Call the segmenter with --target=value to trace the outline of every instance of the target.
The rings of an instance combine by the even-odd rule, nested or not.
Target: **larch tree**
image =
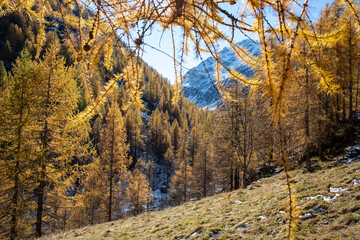
[[[267,97],[270,110],[269,152],[272,159],[276,159],[284,165],[289,199],[289,220],[286,238],[292,238],[294,229],[293,200],[289,171],[288,150],[289,141],[294,139],[288,135],[289,118],[285,117],[289,109],[287,105],[289,88],[296,79],[292,74],[296,69],[295,61],[304,61],[299,56],[301,43],[305,40],[312,60],[307,65],[318,80],[318,87],[322,90],[319,96],[327,108],[334,99],[328,98],[327,94],[336,94],[335,104],[337,118],[342,113],[342,121],[346,122],[353,110],[353,90],[354,42],[352,21],[356,22],[357,28],[360,23],[359,14],[360,5],[358,1],[345,0],[336,2],[341,8],[345,8],[350,17],[347,32],[351,35],[346,39],[347,71],[324,63],[318,58],[323,56],[317,53],[318,43],[327,38],[323,33],[318,33],[314,27],[304,31],[305,24],[313,25],[309,12],[309,0],[265,1],[266,0],[238,2],[234,1],[160,1],[162,2],[140,0],[136,1],[121,1],[116,4],[106,0],[64,1],[18,1],[6,0],[1,2],[0,15],[6,15],[15,11],[25,13],[39,22],[38,31],[36,38],[35,55],[39,58],[44,40],[47,19],[51,17],[63,20],[65,41],[68,42],[74,56],[84,74],[84,83],[91,82],[89,71],[102,55],[102,50],[106,49],[104,65],[109,75],[103,91],[97,96],[91,93],[91,84],[85,85],[91,104],[79,115],[79,119],[88,119],[95,115],[100,105],[106,105],[105,96],[117,82],[123,81],[129,89],[131,101],[142,107],[141,94],[141,67],[133,59],[140,56],[148,36],[159,25],[163,30],[170,29],[172,33],[178,29],[180,33],[180,45],[176,42],[173,35],[173,54],[176,79],[172,99],[172,111],[182,127],[186,124],[181,119],[184,106],[180,96],[183,77],[183,59],[192,46],[195,50],[196,55],[200,57],[204,53],[210,54],[216,61],[215,78],[216,88],[225,100],[233,101],[231,94],[225,90],[221,72],[224,68],[231,79],[239,83],[258,86]],[[220,42],[225,42],[240,60],[256,69],[260,73],[254,78],[248,78],[234,69],[227,68],[219,55]],[[235,44],[234,39],[239,33],[244,37],[254,36],[252,40],[257,41],[261,47],[261,55],[253,56],[245,49]],[[118,74],[111,70],[114,41],[124,57],[124,71]],[[160,84],[154,84],[151,97],[159,101]],[[320,119],[318,123],[319,132],[325,132],[327,122]],[[178,149],[174,149],[176,156],[185,143],[180,139]],[[235,15],[227,11],[228,4],[233,5]],[[9,51],[12,47],[7,40],[4,50]],[[241,159],[244,154],[235,151],[237,158]],[[325,115],[326,110],[319,108],[319,115]],[[340,57],[343,52],[337,47],[336,51]],[[329,41],[324,40],[322,45],[328,45]],[[92,10],[93,15],[86,11],[87,8]],[[338,70],[336,74],[328,68]],[[131,52],[124,46],[131,46]],[[157,139],[156,143],[158,147],[161,141]],[[239,169],[235,169],[235,175],[238,175]],[[251,145],[241,146],[247,149]],[[269,12],[275,14],[273,19]],[[248,153],[245,158],[250,159]],[[321,150],[321,144],[317,147]]]
[[[179,149],[180,143],[180,133],[181,129],[180,128],[179,123],[175,117],[174,121],[173,121],[170,129],[171,141],[173,149],[174,153],[175,152]]]
[[[214,151],[209,133],[204,133],[201,140],[194,159],[194,164],[192,168],[192,191],[193,195],[199,198],[206,197],[214,193],[214,178],[213,174],[215,165],[214,164],[214,158],[213,151]]]
[[[81,185],[81,189],[75,196],[73,208],[70,217],[69,221],[72,227],[72,228],[85,226],[89,224],[97,224],[105,221],[106,217],[107,211],[106,211],[108,203],[104,197],[108,194],[105,183],[107,182],[106,175],[104,175],[102,163],[100,157],[95,157],[91,163],[84,166],[80,181]]]
[[[142,147],[143,141],[143,136],[141,133],[141,129],[143,125],[143,122],[141,117],[141,113],[139,109],[139,108],[134,105],[132,105],[127,109],[126,116],[126,126],[127,140],[130,146],[130,155],[136,160],[138,157],[138,152],[141,147]]]
[[[7,40],[1,50],[1,56],[2,54],[1,58],[5,61],[5,65],[6,63],[8,67],[9,66],[13,59],[14,53],[13,55],[13,50],[10,42]]]
[[[22,238],[29,234],[26,230],[29,226],[29,222],[25,220],[27,214],[34,210],[30,193],[34,188],[33,174],[35,161],[37,155],[33,148],[35,135],[34,123],[36,122],[37,109],[34,105],[38,99],[37,87],[40,83],[39,78],[39,65],[31,61],[28,51],[23,51],[20,58],[17,59],[11,73],[6,88],[1,94],[0,114],[1,122],[0,126],[1,130],[0,137],[1,146],[0,157],[0,168],[2,179],[0,198],[1,206],[0,220],[2,227],[0,235],[5,238],[14,239]],[[26,225],[22,224],[26,221]]]
[[[172,163],[173,165],[174,154],[172,145],[171,136],[168,130],[165,130],[164,134],[163,132],[164,139],[163,137],[164,155],[164,168],[162,168],[161,177],[163,184],[163,185],[167,186],[169,182],[169,177],[172,171]]]
[[[150,198],[150,189],[149,180],[145,177],[147,176],[143,173],[144,169],[143,170],[144,166],[139,162],[134,171],[131,173],[129,181],[126,192],[126,197],[129,202],[131,202],[132,206],[132,211],[135,216],[143,211],[144,211],[144,206],[147,206],[149,202]]]
[[[61,222],[67,210],[63,210],[67,204],[66,196],[72,187],[77,175],[77,170],[76,165],[71,164],[74,158],[87,154],[87,146],[85,142],[88,138],[88,127],[86,122],[75,123],[74,121],[77,111],[79,94],[72,68],[65,67],[65,60],[58,55],[59,47],[59,43],[55,40],[46,52],[43,59],[38,65],[41,70],[40,81],[38,88],[38,98],[34,105],[37,106],[37,118],[35,124],[37,134],[36,139],[37,145],[35,146],[38,156],[36,160],[36,180],[38,184],[35,190],[36,200],[36,235],[41,236],[43,232],[43,227],[47,224],[50,229],[55,221]],[[55,228],[64,228],[60,225]]]
[[[112,100],[105,118],[106,125],[102,134],[101,148],[101,158],[104,174],[106,177],[106,185],[107,195],[106,193],[107,202],[106,206],[107,212],[107,220],[110,221],[113,219],[114,211],[119,210],[113,207],[117,205],[115,204],[119,197],[120,190],[124,175],[130,162],[127,152],[129,147],[126,143],[126,130],[124,124],[123,117],[117,102],[117,88],[112,89]]]
[[[200,135],[199,131],[197,127],[197,125],[193,125],[190,133],[189,144],[189,150],[190,158],[191,162],[189,162],[193,165],[195,161],[195,156],[200,143]]]
[[[153,113],[150,118],[149,127],[150,142],[154,147],[155,149],[155,153],[160,157],[162,153],[161,151],[162,141],[163,128],[162,119],[162,112],[159,111],[159,109],[156,109]]]
[[[187,201],[188,197],[188,191],[191,185],[191,167],[189,163],[190,158],[189,160],[188,137],[189,134],[186,117],[183,120],[183,125],[180,131],[179,146],[175,153],[174,160],[174,166],[175,164],[174,170],[175,170],[171,180],[171,192],[174,200],[176,204],[179,204]]]
[[[251,165],[254,161],[257,130],[257,121],[253,105],[253,101],[251,99],[251,88],[246,88],[236,83],[231,86],[229,91],[232,95],[232,98],[237,100],[233,102],[226,102],[224,108],[226,109],[219,116],[220,121],[218,133],[222,143],[225,143],[220,148],[220,153],[222,161],[226,161],[222,164],[227,164],[230,159],[231,170],[229,178],[231,189],[246,188],[249,176],[249,172]]]
[[[0,95],[3,92],[7,84],[8,79],[7,76],[7,72],[4,64],[3,61],[0,61]]]

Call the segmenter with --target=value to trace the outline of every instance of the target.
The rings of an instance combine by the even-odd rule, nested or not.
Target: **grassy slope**
[[[43,239],[209,239],[214,232],[222,231],[215,239],[283,239],[285,231],[287,214],[280,211],[285,211],[287,198],[284,173],[255,183],[250,188],[221,194],[194,202],[188,202],[182,205],[159,212],[147,213],[134,217],[108,223],[101,224],[73,230],[68,232],[44,237]],[[293,177],[293,187],[296,197],[299,215],[307,214],[314,205],[318,205],[326,210],[307,220],[299,220],[296,235],[296,239],[360,239],[360,182],[357,186],[352,182],[355,178],[360,179],[360,162],[348,165],[333,168],[329,168],[332,163],[320,163],[322,168],[314,173],[302,173],[302,170],[294,170],[290,172]],[[340,196],[330,203],[322,199],[308,200],[303,198],[320,194],[334,197],[336,193],[329,192],[329,186],[347,188],[347,192],[341,192]],[[237,228],[245,223],[251,223],[251,227],[241,230]],[[358,222],[352,226],[347,226],[351,222]],[[261,220],[260,216],[267,217]]]

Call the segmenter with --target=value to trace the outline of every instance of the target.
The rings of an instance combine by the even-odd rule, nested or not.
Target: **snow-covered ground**
[[[360,139],[359,139],[354,142],[354,145],[350,146],[345,149],[346,150],[346,154],[337,161],[338,164],[349,164],[353,163],[358,162],[360,161]]]
[[[169,207],[168,201],[169,199],[169,186],[171,178],[169,168],[162,159],[157,158],[156,156],[148,152],[140,152],[140,159],[146,163],[150,160],[153,164],[153,169],[151,173],[151,177],[150,184],[151,188],[150,197],[151,197],[149,207],[151,212],[152,211],[162,210]]]

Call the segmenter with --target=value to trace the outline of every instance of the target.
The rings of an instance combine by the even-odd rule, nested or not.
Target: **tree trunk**
[[[44,127],[42,132],[43,136],[41,137],[43,152],[44,150],[43,155],[40,159],[40,164],[41,168],[39,181],[38,194],[37,210],[36,229],[36,233],[37,237],[41,237],[42,231],[42,220],[44,208],[44,203],[46,180],[45,181],[46,173],[46,164],[49,148],[48,150],[49,144],[49,128],[48,126],[50,99],[51,80],[52,74],[52,69],[51,67],[50,72],[50,73],[48,77],[47,90],[46,94],[47,94],[45,102],[45,116]]]
[[[338,125],[340,122],[340,102],[339,93],[336,93],[336,121]]]
[[[115,119],[113,115],[112,120],[112,136],[111,147],[110,162],[110,166],[109,181],[110,179],[109,186],[109,190],[108,209],[108,220],[109,222],[112,221],[112,207],[113,189],[113,182],[114,174],[113,170],[114,160],[114,155],[115,157],[114,151],[115,145],[114,147],[115,141]],[[113,103],[114,107],[115,108],[115,103]],[[114,111],[115,114],[115,109]]]
[[[245,189],[247,185],[246,178],[246,171],[243,171],[242,178],[242,188]]]
[[[306,100],[305,119],[305,126],[306,144],[306,167],[309,172],[312,172],[312,170],[310,158],[310,148],[309,144],[310,138],[309,113],[309,81],[308,68],[306,68]]]
[[[42,231],[42,218],[44,207],[43,209],[44,203],[44,191],[46,183],[45,180],[45,166],[46,165],[42,164],[40,178],[40,183],[38,189],[38,196],[37,211],[36,230],[36,235],[37,237],[41,237]]]
[[[322,132],[322,124],[323,124],[321,119],[318,119],[318,130],[317,143],[318,151],[318,155],[321,161],[327,161],[326,157],[324,156],[322,138],[323,133]],[[318,109],[320,116],[321,114],[321,108]]]
[[[234,178],[233,175],[234,177],[233,172],[233,167],[231,167],[230,170],[230,191],[233,191],[234,189]]]
[[[183,202],[186,202],[187,196],[187,168],[186,161],[184,158],[184,175],[185,179],[184,184],[184,191]]]
[[[357,70],[357,81],[356,86],[357,84],[356,89],[356,93],[355,106],[355,110],[356,112],[358,107],[358,103],[359,87],[360,70],[359,72],[360,65],[359,67],[360,64],[359,64]]]
[[[342,115],[343,121],[344,123],[346,120],[346,105],[345,96],[343,96],[342,99],[342,113],[343,117]]]
[[[20,160],[16,159],[15,171],[14,188],[14,193],[12,203],[13,201],[13,207],[14,205],[12,212],[11,222],[10,239],[13,240],[17,239],[18,232],[17,231],[17,218],[18,210],[17,212],[18,204],[19,186],[19,176],[18,172],[19,168],[19,161]]]
[[[23,104],[20,105],[19,114],[19,120],[17,132],[17,142],[16,155],[15,160],[16,160],[14,172],[15,172],[14,181],[14,193],[12,201],[13,205],[13,209],[11,219],[10,239],[13,240],[17,239],[18,235],[18,218],[17,213],[18,215],[19,193],[19,177],[20,163],[19,156],[21,149],[22,136],[23,124],[23,116],[24,106]],[[22,85],[22,89],[20,99],[21,99],[21,103],[23,103],[24,99],[24,91],[26,87]]]
[[[204,172],[203,187],[203,194],[205,198],[207,195],[207,149],[205,146],[204,162]]]
[[[63,230],[65,233],[66,229],[66,222],[67,218],[66,220],[67,216],[67,212],[65,207],[65,209],[63,221]]]
[[[240,175],[239,177],[240,172],[238,167],[236,167],[235,170],[235,190],[240,188]]]
[[[113,164],[111,159],[110,168],[110,176],[109,191],[108,208],[108,221],[111,221],[112,219],[112,203],[113,187]]]
[[[328,161],[328,160],[325,156],[323,150],[323,145],[320,138],[318,140],[318,155],[321,161]]]
[[[351,120],[353,116],[353,105],[352,88],[352,84],[353,86],[352,79],[352,33],[351,22],[351,18],[350,16],[349,25],[349,117],[347,117]]]

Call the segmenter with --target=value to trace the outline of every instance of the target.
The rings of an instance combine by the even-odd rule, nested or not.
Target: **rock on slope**
[[[180,206],[157,212],[146,213],[139,216],[73,230],[67,232],[43,237],[42,239],[188,239],[284,239],[287,226],[287,207],[286,181],[284,173],[254,183],[246,189],[221,194],[193,202],[188,202]],[[292,177],[293,189],[298,215],[297,225],[298,229],[295,233],[297,239],[359,239],[360,233],[360,162],[334,167],[335,161],[330,162],[318,162],[320,169],[313,173],[302,173],[302,168],[289,172]]]
[[[205,107],[211,109],[215,108],[220,105],[221,101],[220,97],[216,89],[213,84],[215,80],[214,76],[215,70],[215,61],[213,57],[209,57],[197,66],[189,70],[185,75],[183,85],[184,93],[185,97],[189,99],[194,101],[197,105]],[[229,48],[224,47],[220,52],[221,60],[226,67],[236,69],[241,73],[247,76],[251,76],[254,72],[250,67],[241,63],[236,57],[235,53]],[[260,55],[259,45],[247,39],[237,43],[238,46],[242,46],[252,54],[255,55]],[[222,77],[227,83],[227,73],[225,69],[223,69],[222,73]]]

